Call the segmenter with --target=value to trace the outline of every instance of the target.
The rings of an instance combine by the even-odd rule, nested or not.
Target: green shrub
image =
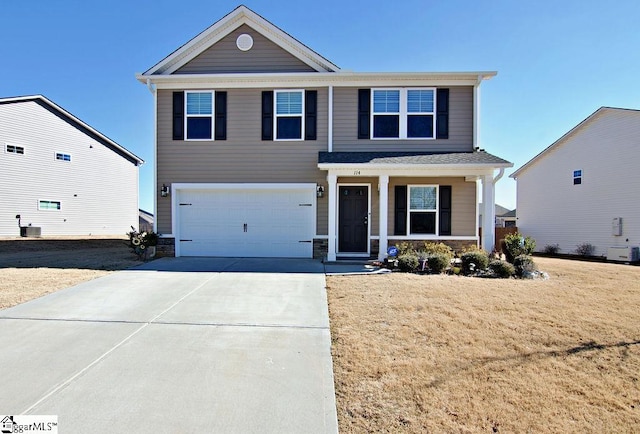
[[[560,250],[559,244],[552,244],[548,245],[544,245],[546,246],[543,248],[543,252],[546,254],[553,255],[557,255]]]
[[[513,262],[515,258],[521,255],[530,255],[534,252],[536,245],[535,241],[530,237],[524,237],[519,233],[509,234],[504,238],[506,251],[503,252],[509,262]]]
[[[419,264],[419,259],[417,254],[413,253],[406,253],[398,256],[398,266],[399,270],[406,272],[414,272],[418,270]]]
[[[433,255],[437,254],[444,255],[451,259],[453,258],[454,254],[453,250],[447,244],[442,243],[424,242],[424,252],[428,255]]]
[[[479,250],[463,253],[461,256],[461,267],[463,274],[471,274],[475,271],[483,270],[487,268],[489,261],[488,255],[483,250]]]
[[[442,253],[430,254],[426,259],[430,272],[439,274],[446,270],[450,266],[451,262],[451,258],[449,255]]]
[[[509,278],[515,274],[515,267],[510,263],[506,261],[498,260],[494,260],[489,263],[489,268],[497,277],[504,278]]]
[[[405,242],[401,242],[396,245],[396,246],[398,250],[398,256],[406,254],[415,254],[416,252],[414,247],[412,243]]]
[[[528,255],[520,255],[515,258],[513,263],[515,270],[516,275],[519,277],[523,277],[525,274],[534,272],[537,269],[532,257]]]

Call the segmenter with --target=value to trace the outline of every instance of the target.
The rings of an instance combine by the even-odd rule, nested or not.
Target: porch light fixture
[[[317,197],[320,198],[324,197],[324,193],[325,191],[324,186],[320,185],[317,185],[316,190]]]
[[[163,184],[160,190],[161,197],[167,197],[169,194],[169,187],[164,184]]]

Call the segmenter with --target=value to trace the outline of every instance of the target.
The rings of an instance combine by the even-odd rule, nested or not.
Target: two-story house
[[[143,160],[41,94],[17,97],[0,98],[0,220],[0,236],[19,236],[25,228],[38,229],[42,236],[124,235],[138,224],[138,172]]]
[[[240,6],[145,72],[136,76],[154,95],[156,123],[156,230],[162,234],[165,253],[180,256],[298,257],[321,258],[385,256],[389,245],[404,241],[440,241],[455,245],[478,243],[477,187],[480,182],[487,221],[494,221],[494,184],[511,164],[478,148],[479,86],[496,72],[412,73],[357,73],[343,70],[246,7]],[[493,249],[493,222],[483,234],[482,247]]]

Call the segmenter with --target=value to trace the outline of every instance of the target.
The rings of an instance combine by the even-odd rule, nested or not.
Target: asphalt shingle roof
[[[319,152],[319,156],[318,160],[319,164],[428,164],[433,165],[442,164],[446,165],[453,164],[467,164],[471,165],[482,164],[495,164],[499,165],[510,164],[510,162],[481,150],[480,151],[461,153],[436,153],[414,152]]]

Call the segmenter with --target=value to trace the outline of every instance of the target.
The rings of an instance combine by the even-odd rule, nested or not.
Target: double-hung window
[[[438,187],[431,185],[414,185],[408,187],[408,202],[409,206],[408,219],[409,234],[437,234],[438,204]]]
[[[214,122],[214,91],[185,91],[185,124],[186,140],[213,140]]]
[[[371,95],[372,100],[371,123],[372,139],[433,139],[435,130],[435,115],[436,97],[434,88],[403,88],[399,89],[373,89]]]
[[[274,93],[274,103],[275,107],[274,126],[276,140],[302,140],[305,134],[303,118],[304,112],[304,90],[276,90]]]
[[[573,173],[573,184],[576,185],[581,185],[582,183],[582,170],[574,170]]]

